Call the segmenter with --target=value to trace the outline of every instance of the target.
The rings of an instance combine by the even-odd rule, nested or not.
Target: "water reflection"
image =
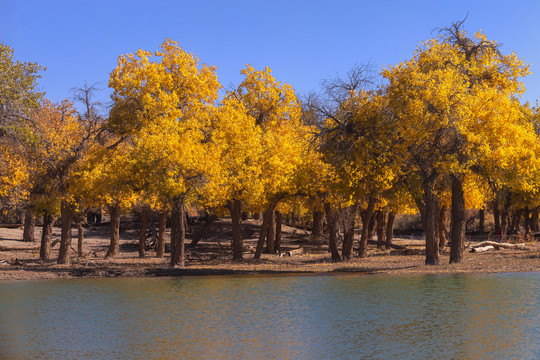
[[[0,283],[0,358],[13,359],[305,359],[351,358],[356,359],[540,359],[540,311],[540,273],[527,274],[400,277],[366,276],[258,276],[143,279],[97,279]]]

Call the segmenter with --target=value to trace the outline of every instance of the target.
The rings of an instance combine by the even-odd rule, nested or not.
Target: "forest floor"
[[[72,251],[72,265],[56,265],[59,245],[52,247],[50,261],[39,261],[39,241],[42,231],[36,226],[36,243],[22,242],[22,227],[10,228],[0,226],[0,280],[26,280],[95,277],[134,277],[251,274],[279,274],[352,273],[409,275],[456,273],[525,272],[540,271],[540,243],[536,241],[526,243],[529,250],[501,250],[478,253],[465,252],[463,262],[459,264],[449,264],[449,248],[441,258],[442,266],[425,266],[424,239],[413,236],[396,236],[393,243],[406,246],[409,250],[380,250],[374,245],[369,245],[367,258],[355,258],[346,262],[332,263],[325,242],[311,239],[309,231],[283,225],[282,236],[282,256],[271,254],[263,254],[260,260],[254,260],[252,252],[257,242],[260,221],[247,220],[242,223],[245,251],[243,262],[233,262],[230,248],[231,228],[230,219],[220,219],[214,223],[204,239],[194,249],[186,248],[186,268],[173,268],[169,267],[170,255],[167,251],[164,258],[156,258],[154,250],[149,250],[145,258],[138,258],[138,223],[131,221],[123,222],[121,226],[120,254],[113,259],[104,259],[109,242],[109,230],[105,223],[96,227],[87,227],[84,231],[84,256],[80,258]],[[53,241],[60,238],[60,227],[55,227],[53,231]],[[287,256],[287,251],[302,248],[304,253]],[[74,227],[72,248],[77,248],[77,232]],[[191,230],[196,231],[199,225],[193,225]],[[190,242],[190,231],[186,243]]]

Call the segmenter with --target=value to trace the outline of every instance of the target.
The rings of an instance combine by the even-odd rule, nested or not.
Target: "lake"
[[[94,279],[0,282],[0,359],[450,359],[540,359],[540,272],[506,274],[401,276],[340,275],[286,276],[226,276],[128,279]]]

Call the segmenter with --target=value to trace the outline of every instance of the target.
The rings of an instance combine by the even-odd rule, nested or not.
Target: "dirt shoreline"
[[[448,264],[448,249],[441,257],[442,265],[427,267],[423,253],[424,241],[419,238],[397,238],[393,241],[410,249],[407,253],[389,250],[380,250],[370,244],[367,258],[355,258],[346,262],[332,263],[325,244],[310,241],[307,231],[284,227],[284,250],[302,247],[305,251],[302,255],[282,256],[264,253],[260,260],[252,260],[253,256],[248,249],[243,262],[232,262],[228,241],[229,224],[228,220],[221,220],[212,233],[194,249],[186,250],[186,268],[170,268],[168,254],[163,258],[156,258],[154,251],[147,251],[147,258],[139,258],[137,250],[137,226],[125,226],[121,235],[121,254],[113,259],[103,259],[108,243],[108,231],[106,227],[90,228],[85,230],[84,251],[86,256],[79,258],[72,252],[72,265],[56,265],[58,246],[53,247],[50,261],[40,261],[38,243],[21,242],[22,228],[0,228],[0,247],[9,251],[0,251],[0,281],[55,279],[138,277],[252,275],[365,274],[414,275],[439,274],[518,272],[540,272],[540,242],[527,242],[527,250],[500,250],[483,253],[465,253],[463,262],[459,264]],[[244,224],[244,243],[247,249],[251,248],[256,244],[259,224],[253,220]],[[54,228],[53,239],[60,237],[60,229]],[[76,247],[76,230],[72,246]],[[36,239],[41,234],[36,229]]]
[[[154,277],[197,276],[251,275],[272,275],[357,274],[419,275],[436,274],[524,272],[540,272],[540,256],[538,252],[519,252],[502,250],[488,254],[467,254],[462,264],[444,264],[436,266],[424,266],[424,257],[419,255],[408,256],[404,255],[371,254],[368,258],[358,259],[340,263],[331,263],[329,257],[312,255],[310,259],[303,256],[288,262],[275,261],[266,256],[260,261],[246,260],[241,263],[190,264],[183,268],[172,268],[168,266],[165,259],[141,259],[139,263],[112,261],[108,263],[82,262],[68,266],[56,265],[54,261],[10,264],[6,263],[0,265],[0,280],[74,279],[79,278]]]

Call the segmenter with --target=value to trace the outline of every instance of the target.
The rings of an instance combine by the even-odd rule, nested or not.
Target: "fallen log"
[[[40,245],[38,244],[39,245],[23,246],[8,246],[0,245],[0,251],[25,251],[38,250],[40,249]]]
[[[492,246],[496,249],[499,250],[500,248],[507,249],[511,249],[528,250],[528,247],[524,244],[520,244],[500,243],[492,241],[482,241],[482,242],[472,245],[473,248],[483,247],[488,246]]]
[[[475,247],[470,250],[470,252],[474,253],[485,252],[490,250],[494,250],[495,248],[495,247],[491,245],[486,245],[488,246]]]
[[[304,252],[303,248],[299,248],[295,249],[279,254],[280,257],[287,256],[291,257],[291,256],[295,255],[299,255],[303,253]]]
[[[0,224],[0,228],[9,228],[13,229],[18,228],[23,226],[23,224]]]
[[[398,250],[403,250],[407,249],[407,247],[402,245],[399,245],[391,243],[390,245],[389,243],[390,248]],[[381,246],[385,246],[387,245],[386,242],[381,242],[373,240],[368,240],[368,244],[373,245]]]

